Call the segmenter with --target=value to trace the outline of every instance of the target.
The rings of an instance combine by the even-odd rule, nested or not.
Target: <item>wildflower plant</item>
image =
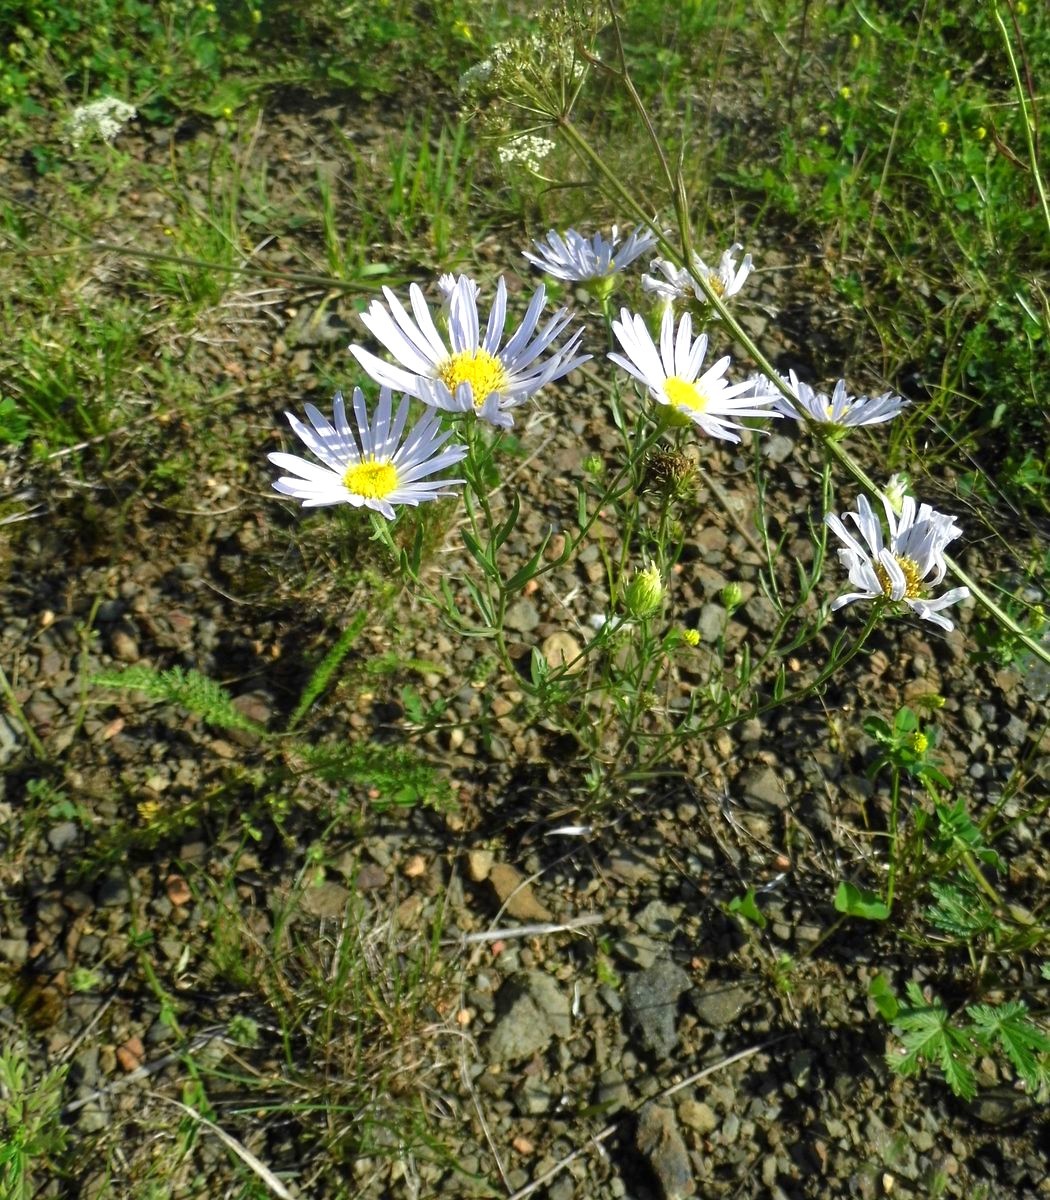
[[[465,479],[458,535],[474,566],[458,592],[446,572],[435,585],[428,579],[418,537],[391,539],[381,523],[395,518],[394,458],[385,450],[383,468],[366,465],[348,431],[308,410],[313,429],[292,418],[294,431],[324,464],[281,479],[278,489],[309,503],[349,502],[375,511],[379,536],[397,553],[405,581],[425,592],[449,625],[466,636],[488,638],[508,678],[521,681],[506,613],[523,592],[537,591],[595,540],[606,572],[603,600],[556,654],[531,646],[518,715],[522,723],[553,722],[576,739],[595,806],[621,794],[627,777],[661,769],[681,748],[719,728],[816,694],[859,653],[880,620],[912,615],[947,632],[954,626],[943,610],[981,592],[946,554],[962,531],[954,518],[906,495],[897,476],[882,494],[841,443],[862,429],[877,431],[900,415],[907,401],[894,393],[856,397],[842,378],[828,397],[791,373],[779,375],[741,325],[732,308],[757,265],[736,241],[711,266],[693,245],[687,198],[630,80],[621,44],[615,66],[597,53],[598,9],[551,6],[538,30],[503,44],[460,81],[464,102],[501,149],[523,138],[550,139],[575,158],[608,201],[637,223],[627,237],[554,228],[521,253],[549,277],[590,287],[601,300],[610,369],[585,349],[600,342],[565,306],[549,314],[545,287],[537,286],[520,321],[508,325],[510,289],[501,275],[486,314],[486,283],[461,274],[428,281],[444,303],[432,312],[424,286],[410,284],[407,305],[388,287],[361,318],[378,348],[354,343],[350,353],[375,382],[402,395],[399,431],[410,397],[428,413],[405,461],[407,496],[430,500],[453,481],[430,477],[455,462]],[[730,624],[749,601],[735,579],[721,593],[722,620],[699,633],[676,613],[683,549],[696,521],[698,489],[717,498],[718,446],[758,444],[783,419],[794,419],[822,461],[810,528],[813,551],[790,572],[766,530],[765,484],[755,466],[763,591],[774,612],[766,643],[737,645]],[[581,473],[570,519],[520,552],[521,497],[504,479],[503,451],[517,412],[543,410],[574,370],[589,363],[588,390],[596,376],[621,444],[616,458],[591,461]],[[591,70],[612,78],[631,96],[663,176],[670,212],[653,214],[653,188],[642,200],[581,134],[572,113]],[[856,508],[844,521],[832,510],[837,471],[861,486]],[[787,657],[806,646],[825,657],[788,685]],[[746,377],[712,342],[730,337],[760,370]],[[824,568],[829,531],[853,589],[845,592]],[[860,630],[836,613],[857,601],[871,602]],[[617,291],[652,301],[653,312],[611,306]],[[700,683],[684,690],[679,679],[685,670]],[[950,572],[961,585],[935,592]],[[272,455],[275,464],[290,468],[290,456]],[[370,427],[358,412],[362,438]]]

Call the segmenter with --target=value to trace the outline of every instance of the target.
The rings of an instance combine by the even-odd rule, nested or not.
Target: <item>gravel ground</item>
[[[234,295],[207,317],[225,338],[192,360],[205,396],[235,379],[238,394],[199,429],[165,423],[77,475],[60,460],[36,473],[41,517],[7,528],[0,661],[54,769],[32,764],[20,722],[0,714],[0,978],[7,996],[0,1018],[37,1068],[69,1064],[62,1103],[76,1165],[72,1180],[44,1182],[40,1196],[133,1195],[128,1180],[171,1151],[171,1102],[184,1096],[186,1043],[208,1067],[211,1116],[283,1179],[293,1195],[629,1197],[1048,1196],[1045,1111],[986,1060],[977,1102],[959,1103],[936,1078],[899,1079],[886,1068],[887,1030],[866,992],[875,971],[942,986],[966,959],[903,944],[892,929],[846,925],[827,939],[835,880],[871,861],[872,832],[885,822],[885,797],[866,776],[872,753],[859,718],[939,692],[942,768],[979,812],[1017,771],[1039,784],[1047,750],[1044,677],[974,661],[971,609],[947,637],[905,621],[887,627],[822,698],[690,745],[666,778],[626,785],[618,803],[573,834],[583,775],[554,729],[522,722],[519,680],[477,669],[485,648],[442,631],[408,594],[363,633],[346,682],[318,714],[310,735],[391,740],[403,726],[396,675],[364,688],[360,671],[397,636],[398,653],[439,667],[411,676],[425,702],[443,698],[457,724],[419,739],[455,783],[456,810],[371,810],[368,797],[307,786],[275,800],[266,779],[272,753],[242,732],[218,733],[180,711],[90,686],[93,674],[126,664],[194,668],[226,683],[244,714],[276,730],[289,715],[308,670],[345,619],[338,524],[304,547],[294,539],[298,519],[270,495],[264,452],[277,446],[280,413],[351,367],[345,344],[363,334],[350,299],[334,297],[318,333],[316,294],[273,288],[262,311]],[[410,1040],[388,1035],[400,1085],[413,1095],[441,1152],[360,1145],[335,1180],[309,1156],[301,1117],[273,1121],[246,1100],[243,1078],[287,1075],[278,1033],[262,1019],[254,1047],[230,1039],[230,1020],[263,1012],[251,980],[217,968],[230,904],[261,945],[282,921],[327,964],[348,913],[371,937],[379,992],[409,947],[440,931],[440,982]],[[725,616],[717,597],[730,578],[742,584],[745,602],[727,626],[729,644],[768,633],[773,612],[757,587],[761,558],[752,545],[748,446],[738,452],[707,448],[674,601],[704,637],[694,667],[683,667],[676,687],[695,687]],[[583,374],[535,404],[518,433],[526,454],[504,486],[519,489],[524,517],[506,552],[524,560],[546,529],[570,527],[584,457],[615,454],[617,439]],[[514,604],[507,618],[517,655],[566,637],[581,643],[609,603],[596,544]],[[782,368],[824,360],[848,328],[816,345],[784,293],[812,263],[805,246],[749,247],[764,267],[747,321]],[[804,526],[814,487],[808,452],[782,433],[765,440],[769,506],[786,541],[785,570],[810,552]],[[315,174],[328,113],[273,118],[255,146],[288,190]],[[170,1196],[226,1195],[237,1159],[218,1137],[203,1135],[163,1180]],[[216,438],[252,448],[250,461],[219,477],[211,455],[175,502],[149,475],[150,460]],[[1016,901],[1034,908],[1047,883],[1047,830],[1019,821],[1002,844]],[[753,886],[769,925],[743,926],[724,906]],[[1006,956],[989,967],[1002,990],[1039,987]],[[147,951],[186,1040],[179,1041],[142,966]],[[337,800],[353,814],[310,859]],[[61,790],[62,803],[33,804],[26,785],[37,778]],[[442,549],[439,570],[455,582],[468,570],[459,551]],[[493,238],[477,257],[503,270],[516,259]],[[131,228],[161,201],[145,194],[122,216]],[[147,161],[169,151],[161,136],[129,148]],[[386,132],[358,125],[360,145]],[[195,131],[201,157],[214,133]],[[971,568],[997,567],[969,550]]]

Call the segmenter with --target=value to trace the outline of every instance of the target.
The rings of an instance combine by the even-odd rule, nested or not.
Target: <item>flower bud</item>
[[[895,513],[899,514],[903,507],[903,501],[909,493],[910,481],[904,473],[897,473],[890,477],[885,487],[885,495]]]
[[[739,584],[735,582],[729,582],[721,589],[720,598],[724,607],[729,615],[736,611],[740,606],[743,600],[743,595],[742,590]]]
[[[663,605],[664,587],[659,568],[651,562],[647,567],[635,574],[628,584],[623,594],[623,605],[629,616],[635,619],[642,619],[652,615]]]

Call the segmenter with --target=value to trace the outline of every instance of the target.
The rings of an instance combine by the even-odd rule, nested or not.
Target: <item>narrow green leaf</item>
[[[499,579],[498,569],[486,550],[481,545],[477,538],[468,530],[464,529],[461,534],[467,549],[486,575],[494,579]]]
[[[504,586],[505,592],[515,592],[519,590],[533,577],[547,547],[550,541],[553,531],[549,531],[543,539],[539,548],[531,557],[525,565],[508,580]]]
[[[502,547],[516,526],[520,510],[520,500],[517,492],[511,491],[510,510],[505,521],[497,527],[492,536],[491,548],[493,552]]]

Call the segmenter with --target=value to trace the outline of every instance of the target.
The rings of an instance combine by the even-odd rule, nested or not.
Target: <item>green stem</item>
[[[1045,221],[1050,231],[1050,206],[1040,167],[1038,151],[1035,143],[1033,131],[1033,118],[1029,111],[1026,95],[1008,31],[997,5],[993,5],[993,12],[1003,37],[1003,41],[1013,77],[1015,90],[1021,111],[1022,122],[1033,180],[1040,199]]]
[[[44,762],[47,758],[47,752],[41,740],[37,735],[17,698],[4,670],[0,666],[0,690],[3,694],[10,710],[22,727],[26,735],[27,740],[36,758]]]
[[[886,897],[886,905],[888,910],[892,911],[898,862],[897,845],[897,835],[899,812],[900,770],[894,766],[891,789],[891,800],[889,828],[890,858]]]

